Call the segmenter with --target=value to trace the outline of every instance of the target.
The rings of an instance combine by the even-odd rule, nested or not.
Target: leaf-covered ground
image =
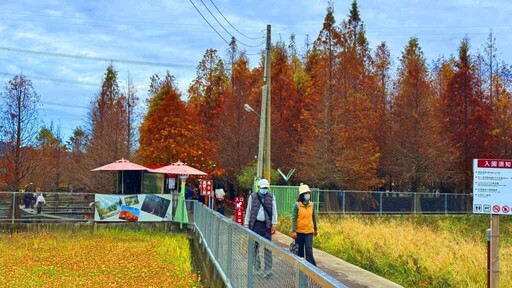
[[[188,239],[183,235],[173,235],[158,233],[130,232],[126,231],[99,231],[92,235],[88,233],[56,233],[38,234],[34,233],[0,234],[0,279],[1,287],[157,287],[193,287],[200,286],[198,277],[193,273],[191,265],[191,255]]]

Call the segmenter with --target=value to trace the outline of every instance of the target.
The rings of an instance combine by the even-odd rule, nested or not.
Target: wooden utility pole
[[[489,287],[494,288],[499,288],[499,218],[499,214],[491,214],[491,226],[490,261],[490,283]]]
[[[266,149],[264,157],[264,163],[265,161],[264,170],[264,176],[270,183],[271,165],[271,25],[267,25],[266,49],[265,68],[265,85],[267,102],[266,117],[266,130],[265,145]]]
[[[264,74],[264,84],[262,88],[262,96],[260,116],[259,141],[258,150],[257,175],[257,179],[265,178],[270,181],[271,157],[271,144],[270,140],[271,134],[271,108],[270,110],[271,103],[270,99],[271,99],[270,65],[271,49],[271,25],[267,25],[266,48]]]

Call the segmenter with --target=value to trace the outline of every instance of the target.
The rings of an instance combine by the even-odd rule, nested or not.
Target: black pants
[[[271,241],[271,229],[266,227],[266,222],[262,221],[256,221],[253,228],[254,232]],[[265,248],[264,251],[264,267],[265,271],[270,271],[272,268],[272,255],[271,251]],[[256,270],[260,270],[261,266],[259,254],[259,243],[255,242],[253,258],[254,260],[254,265]]]
[[[313,233],[306,234],[302,233],[297,233],[297,236],[296,243],[299,244],[298,252],[298,256],[304,258],[304,251],[305,249],[306,260],[315,266],[317,265],[313,256],[313,246],[312,242],[313,238]]]
[[[37,206],[37,214],[41,214],[42,210],[42,206]]]

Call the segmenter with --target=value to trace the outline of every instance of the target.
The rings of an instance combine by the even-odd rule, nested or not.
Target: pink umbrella
[[[174,174],[179,175],[196,175],[205,176],[208,174],[204,172],[189,166],[184,163],[177,161],[179,162],[173,163],[170,165],[166,166],[156,169],[148,169],[148,171],[156,173]]]
[[[112,163],[90,170],[93,171],[125,171],[127,170],[132,171],[136,171],[149,170],[149,169],[141,165],[136,164],[124,159],[120,159]]]
[[[112,163],[90,170],[93,171],[142,171],[146,170],[149,171],[150,169],[141,165],[136,164],[124,159],[120,159]],[[122,194],[124,194],[124,174],[125,173],[121,172],[122,183]]]

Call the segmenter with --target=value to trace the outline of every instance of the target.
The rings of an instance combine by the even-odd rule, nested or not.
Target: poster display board
[[[511,210],[512,204],[512,159],[474,159],[473,162],[474,175],[473,188],[474,199],[473,204],[473,213],[480,214],[500,214],[507,215],[512,214]]]
[[[168,194],[146,194],[124,195],[115,195],[95,194],[95,212],[94,221],[99,222],[154,222],[171,221],[172,217],[172,195]]]

